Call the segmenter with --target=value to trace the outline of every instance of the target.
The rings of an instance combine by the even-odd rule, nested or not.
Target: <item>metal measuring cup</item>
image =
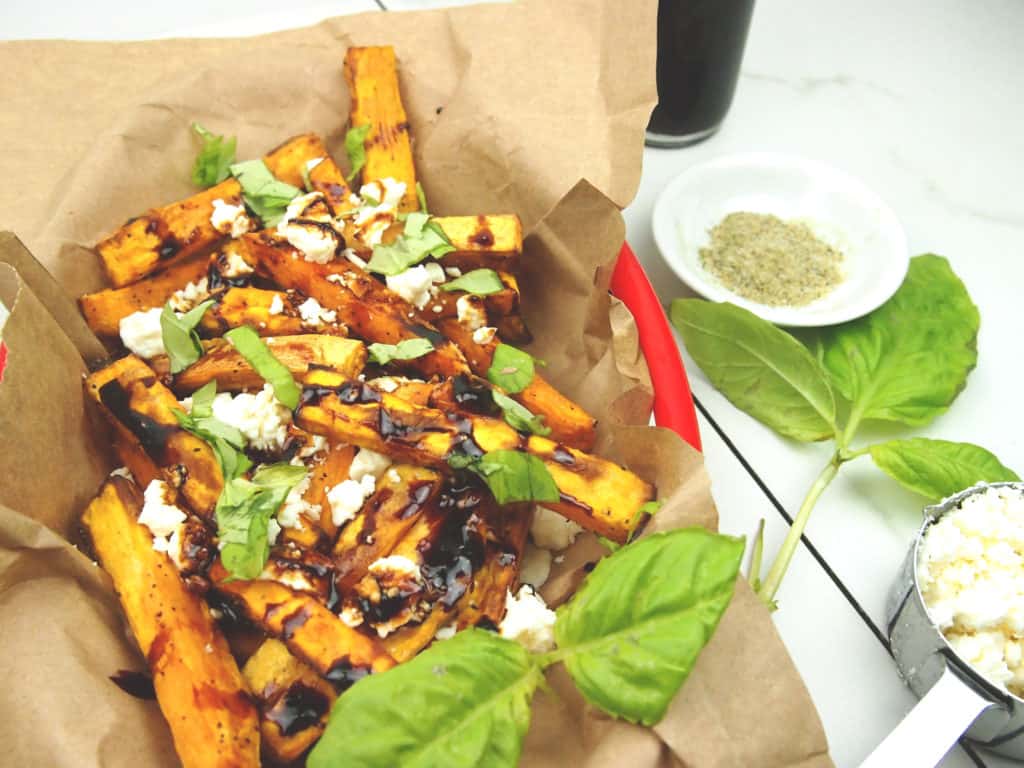
[[[1002,755],[1024,761],[1024,700],[992,684],[961,660],[929,617],[917,580],[917,562],[922,539],[929,526],[946,513],[957,508],[964,499],[993,487],[1010,487],[1024,492],[1024,482],[1002,482],[975,485],[925,510],[925,520],[910,548],[888,597],[886,614],[888,634],[893,655],[902,678],[921,700],[860,768],[933,768],[961,736]]]

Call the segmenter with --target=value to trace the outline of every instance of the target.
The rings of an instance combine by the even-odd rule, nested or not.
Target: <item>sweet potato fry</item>
[[[308,431],[387,454],[399,460],[446,469],[449,456],[460,452],[467,441],[485,452],[503,449],[522,450],[540,458],[548,469],[560,493],[560,501],[543,504],[583,526],[620,543],[626,541],[640,520],[640,506],[654,498],[654,488],[634,474],[616,464],[538,436],[524,436],[501,420],[473,415],[451,418],[443,411],[414,405],[386,393],[365,398],[357,382],[334,391],[306,391],[296,414],[296,423]]]
[[[300,758],[309,747],[318,740],[326,726],[327,716],[337,696],[332,685],[318,676],[314,670],[291,654],[283,643],[274,639],[267,639],[245,664],[242,674],[259,704],[261,713],[260,728],[264,753],[277,763],[289,764]]]
[[[119,321],[132,313],[164,305],[175,292],[183,288],[190,282],[201,281],[206,274],[208,261],[205,256],[198,254],[151,275],[147,279],[116,289],[109,289],[81,296],[78,303],[90,328],[96,335],[106,338],[119,338]]]
[[[460,604],[457,619],[457,629],[473,626],[498,627],[505,613],[506,593],[515,587],[531,519],[527,505],[510,505],[489,516],[492,536],[488,543],[484,562],[474,575],[473,587]]]
[[[337,685],[346,687],[370,672],[382,672],[392,667],[395,663],[376,639],[349,627],[314,597],[297,592],[279,583],[265,580],[230,580],[222,565],[218,561],[210,568],[210,577],[216,589],[235,600],[250,620],[284,642],[293,653],[307,662],[322,676]]]
[[[142,502],[138,489],[124,478],[114,478],[103,485],[98,497],[87,508],[82,519],[100,563],[110,576],[133,634],[151,670],[158,702],[170,728],[178,755],[185,768],[250,768],[259,764],[259,717],[249,698],[244,680],[205,603],[185,586],[167,555],[153,550],[151,533],[136,521]]]
[[[544,416],[545,424],[551,429],[551,438],[566,445],[587,451],[592,449],[596,440],[596,420],[579,405],[550,385],[538,371],[531,382],[519,393],[511,395],[533,413]],[[478,376],[486,378],[499,340],[493,339],[484,343],[478,343],[466,327],[454,320],[440,320],[437,327],[459,347],[469,364],[470,369]]]
[[[231,178],[182,201],[151,210],[127,223],[95,247],[113,287],[121,287],[140,279],[160,268],[183,260],[195,254],[208,252],[225,237],[210,222],[214,200],[219,199],[230,205],[241,205],[241,187],[235,179]],[[265,156],[264,160],[273,174],[281,180],[300,188],[303,184],[302,173],[308,161],[327,155],[326,150],[318,136],[309,134],[291,138]]]
[[[356,450],[347,444],[335,444],[330,447],[323,460],[313,469],[310,485],[304,498],[312,504],[320,504],[321,512],[319,528],[329,540],[333,540],[337,533],[337,527],[333,522],[331,508],[327,495],[330,489],[347,479],[350,467]]]
[[[391,46],[349,47],[345,57],[344,72],[351,98],[351,111],[350,120],[352,127],[371,126],[364,142],[366,159],[362,174],[363,182],[391,178],[406,184],[406,190],[399,207],[403,211],[417,211],[416,176],[409,132],[410,128],[401,98],[395,53]]]
[[[207,336],[220,336],[229,329],[248,324],[262,336],[287,336],[313,332],[330,335],[347,336],[347,329],[339,323],[322,323],[312,328],[304,321],[298,308],[306,298],[293,293],[247,287],[238,287],[229,289],[219,296],[217,302],[206,311],[200,324],[201,332]]]
[[[406,339],[427,338],[434,344],[434,352],[408,362],[409,368],[427,375],[453,375],[465,371],[467,367],[461,352],[432,326],[420,319],[413,306],[344,259],[325,266],[307,261],[286,241],[270,232],[244,236],[240,241],[248,260],[257,265],[259,271],[281,285],[316,299],[322,306],[336,312],[338,320],[348,327],[353,335],[371,342],[394,344]]]
[[[442,478],[434,470],[400,464],[393,467],[399,479],[385,474],[378,482],[376,491],[365,503],[357,516],[343,526],[334,547],[335,563],[338,587],[343,591],[350,589],[365,575],[369,565],[379,558],[387,556],[413,526],[422,510],[432,503],[440,488]]]
[[[90,397],[97,403],[114,428],[117,439],[144,452],[160,470],[168,484],[182,494],[193,512],[207,518],[211,517],[217,500],[223,488],[223,476],[212,449],[206,442],[181,428],[173,412],[181,408],[172,391],[160,382],[156,373],[137,357],[129,355],[88,376],[85,385]]]
[[[307,334],[294,336],[274,336],[265,340],[273,355],[286,366],[298,382],[304,382],[309,371],[321,368],[335,371],[350,378],[356,376],[364,366],[367,352],[361,342],[337,336]],[[219,391],[237,391],[263,388],[264,380],[227,339],[216,339],[203,342],[204,354],[198,361],[173,377],[173,389],[181,395],[189,394],[213,380],[217,381]],[[162,377],[171,375],[169,359],[161,355],[151,361],[152,369]]]

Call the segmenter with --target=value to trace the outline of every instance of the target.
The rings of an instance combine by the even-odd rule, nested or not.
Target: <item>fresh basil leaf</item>
[[[448,456],[447,462],[453,469],[460,470],[475,470],[479,461],[479,457],[463,453],[453,453]]]
[[[257,578],[265,566],[269,553],[268,529],[270,520],[284,502],[291,489],[307,475],[304,467],[281,463],[261,468],[255,472],[251,481],[239,477],[227,482],[217,503],[215,514],[222,563],[233,578],[250,579]]]
[[[380,200],[367,193],[362,195],[362,201],[366,204],[372,207],[376,207],[382,204]]]
[[[494,384],[511,393],[518,393],[527,387],[533,379],[535,374],[535,359],[527,353],[511,345],[499,343],[495,349],[491,365],[487,373],[487,378]]]
[[[308,757],[308,768],[331,768],[348,765],[364,768],[433,768],[440,765],[449,768],[516,768],[530,719],[530,701],[541,678],[540,669],[521,646],[487,631],[471,628],[431,647],[413,659],[382,674],[366,676],[336,700],[325,732]]]
[[[494,403],[502,410],[504,419],[510,426],[520,431],[545,436],[550,434],[551,429],[544,424],[544,416],[534,414],[523,405],[494,389],[492,393]]]
[[[191,397],[191,405],[190,416],[194,419],[207,418],[212,417],[212,404],[217,391],[217,382],[215,378],[193,393]]]
[[[933,501],[938,501],[980,482],[1016,481],[1020,479],[1014,471],[1004,466],[994,454],[975,444],[920,438],[904,440],[895,440],[871,446],[870,453],[877,466],[905,487]]]
[[[234,164],[230,166],[231,173],[241,184],[244,202],[260,219],[265,227],[274,226],[280,221],[289,203],[302,192],[299,189],[275,178],[262,159],[257,159]]]
[[[349,158],[351,170],[346,180],[351,182],[357,174],[365,165],[366,158],[365,147],[365,141],[371,128],[370,124],[350,128],[347,132],[344,141],[345,150]]]
[[[403,232],[393,243],[375,246],[367,268],[371,271],[386,275],[396,275],[430,257],[439,258],[455,250],[447,236],[436,222],[429,220],[426,214],[415,212],[407,214]]]
[[[663,501],[657,500],[652,500],[641,505],[638,511],[640,515],[650,515],[652,516],[659,512],[663,505]]]
[[[207,309],[215,303],[212,299],[203,302],[179,317],[169,304],[165,305],[160,317],[163,344],[169,359],[171,373],[178,373],[199,360],[203,353],[203,349],[198,334],[195,330]]]
[[[247,326],[240,326],[225,333],[223,337],[230,342],[262,378],[272,386],[276,399],[293,411],[298,405],[301,391],[288,368],[277,359],[255,330]]]
[[[202,139],[202,147],[195,160],[191,174],[192,181],[197,186],[205,188],[211,187],[227,179],[230,174],[230,166],[235,162],[236,144],[236,137],[227,138],[212,133],[197,123],[192,123],[192,130]]]
[[[848,323],[820,330],[816,341],[819,357],[835,388],[851,405],[851,420],[855,425],[862,419],[877,419],[922,426],[945,411],[965,385],[967,376],[977,362],[976,340],[980,322],[979,314],[964,286],[943,257],[926,253],[912,259],[905,281],[891,299],[869,315]]]
[[[421,183],[417,180],[416,187],[417,197],[421,213],[429,215],[427,201],[424,189]]]
[[[546,502],[556,502],[560,500],[560,493],[549,471],[541,459],[530,454],[513,450],[499,450],[486,453],[471,468],[483,478],[499,504],[530,501]]]
[[[435,349],[430,339],[420,338],[402,340],[396,345],[377,343],[373,343],[367,346],[368,356],[370,361],[379,365],[384,365],[394,360],[412,360],[428,354]]]
[[[716,534],[699,527],[652,535],[622,548],[599,562],[570,602],[558,608],[555,629],[558,652],[577,687],[589,702],[610,715],[651,726],[661,720],[671,700],[683,684],[731,600],[744,549],[744,540]]]
[[[445,291],[463,291],[474,295],[485,296],[500,292],[505,287],[496,271],[489,269],[475,269],[457,278],[441,285],[440,288]]]
[[[728,303],[715,303],[697,299],[677,299],[671,303],[670,315],[673,324],[682,336],[688,351],[714,386],[735,405],[782,435],[803,441],[816,441],[836,435],[836,409],[833,395],[820,363],[793,337],[746,310]]]

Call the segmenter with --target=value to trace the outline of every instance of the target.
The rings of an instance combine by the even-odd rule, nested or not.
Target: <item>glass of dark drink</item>
[[[701,141],[717,131],[729,110],[736,87],[755,0],[659,0],[657,26],[657,89],[659,100],[647,127],[646,144],[657,147],[681,147]]]

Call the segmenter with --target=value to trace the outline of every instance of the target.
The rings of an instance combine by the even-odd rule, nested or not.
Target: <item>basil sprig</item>
[[[495,349],[491,364],[487,372],[487,378],[494,384],[511,393],[518,393],[527,387],[533,379],[535,374],[535,359],[527,353],[511,345],[499,343]]]
[[[413,360],[428,354],[435,349],[430,339],[421,338],[405,339],[394,345],[379,343],[373,343],[367,346],[368,357],[370,361],[379,365],[384,365],[394,360]]]
[[[534,414],[526,407],[509,397],[494,389],[492,395],[494,403],[501,409],[504,420],[511,426],[519,431],[545,436],[550,434],[551,429],[544,424],[544,416]]]
[[[653,535],[625,547],[600,562],[569,603],[558,609],[554,631],[558,646],[551,654],[532,655],[515,643],[480,629],[465,630],[388,672],[362,679],[336,700],[325,733],[308,757],[309,768],[351,765],[373,768],[437,766],[515,768],[530,721],[530,702],[546,668],[561,661],[588,702],[615,717],[650,725],[660,721],[673,697],[685,681],[731,600],[744,546],[742,540],[694,528]]]
[[[215,509],[218,537],[221,547],[221,561],[233,578],[252,579],[260,575],[269,556],[268,532],[270,519],[282,505],[291,489],[306,477],[306,467],[280,463],[259,468],[249,480],[237,477],[226,483]]]
[[[226,138],[212,133],[199,124],[194,122],[191,128],[202,141],[202,147],[195,160],[191,174],[191,178],[194,184],[203,188],[211,187],[227,179],[230,174],[230,167],[235,161],[236,146],[237,142],[235,137]]]
[[[500,292],[505,287],[496,271],[492,269],[483,268],[470,271],[455,279],[442,284],[440,288],[445,291],[463,291],[474,295],[485,296]]]
[[[238,429],[214,418],[212,410],[212,402],[216,393],[217,381],[212,381],[193,393],[190,413],[178,409],[173,412],[182,428],[208,443],[213,450],[222,472],[224,482],[228,483],[248,471],[252,464],[244,452],[245,438]]]
[[[344,141],[345,150],[350,162],[351,171],[347,177],[347,181],[351,182],[357,174],[365,165],[366,158],[365,141],[371,128],[370,124],[350,128],[346,133]]]
[[[230,165],[230,172],[238,181],[242,189],[244,202],[260,219],[265,227],[275,226],[283,216],[289,203],[300,194],[301,190],[274,177],[262,159],[255,159]]]
[[[945,258],[927,253],[912,259],[905,281],[891,299],[875,311],[857,320],[801,335],[802,341],[739,307],[690,299],[673,301],[670,316],[694,359],[711,381],[732,403],[780,434],[801,441],[834,440],[833,454],[808,492],[798,521],[793,525],[762,583],[760,573],[750,573],[752,583],[770,607],[800,538],[810,511],[844,463],[868,454],[882,470],[909,489],[935,501],[980,481],[1017,480],[1017,475],[986,450],[973,444],[920,438],[894,440],[855,449],[852,443],[864,421],[883,421],[915,426],[927,424],[950,407],[977,361],[978,309]]]
[[[169,303],[164,306],[160,318],[163,344],[169,359],[171,373],[178,373],[199,360],[204,352],[196,329],[207,309],[215,303],[212,299],[201,303],[179,317]]]
[[[403,232],[393,243],[375,246],[367,267],[370,271],[390,276],[398,274],[430,257],[439,258],[455,250],[447,236],[438,224],[423,212],[412,212],[406,216]]]
[[[448,458],[449,465],[456,469],[468,469],[483,479],[499,504],[534,501],[539,502],[559,502],[560,493],[552,476],[542,460],[531,454],[513,450],[495,450],[476,457],[463,454],[454,454]]]
[[[240,326],[225,333],[223,337],[230,342],[262,378],[273,387],[275,398],[291,410],[297,408],[301,391],[288,368],[277,359],[255,330],[247,326]]]

